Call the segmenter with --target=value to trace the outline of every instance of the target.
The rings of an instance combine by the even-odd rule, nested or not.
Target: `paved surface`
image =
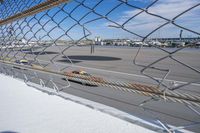
[[[171,125],[180,126],[189,124],[193,122],[200,122],[200,116],[199,116],[184,105],[177,103],[168,103],[162,100],[158,101],[153,101],[145,104],[142,109],[139,105],[140,103],[149,98],[148,97],[126,92],[122,92],[111,88],[101,87],[97,87],[85,86],[81,84],[70,82],[72,86],[61,91],[78,96],[110,106],[111,106],[134,115],[150,120],[154,119],[158,119]],[[65,53],[65,54],[69,56],[75,64],[71,65],[67,59],[62,57],[63,56],[59,56],[54,60],[58,63],[50,66],[52,68],[56,70],[66,66],[70,66],[64,71],[75,70],[81,68],[83,68],[88,71],[94,75],[102,77],[109,79],[117,80],[121,80],[129,82],[135,82],[157,84],[151,80],[140,75],[141,68],[133,64],[132,60],[137,50],[136,48],[119,48],[101,47],[94,49],[96,50],[94,54],[90,55],[90,51],[89,47],[74,47]],[[179,64],[174,62],[167,59],[157,65],[160,67],[171,68],[171,72],[167,79],[181,81],[179,84],[183,82],[192,81],[196,81],[200,79],[200,75],[186,68]],[[200,70],[200,49],[186,49],[176,54],[176,58],[181,60]],[[143,52],[144,54],[140,55],[138,62],[143,63],[149,63],[158,58],[167,55],[160,51],[149,48],[145,48]],[[67,81],[66,81],[60,76],[50,75],[42,73],[38,73],[39,77],[45,80],[51,78],[61,87],[67,85]],[[195,94],[200,94],[199,83],[182,88],[180,91]],[[56,53],[54,52],[60,52],[54,47],[47,49],[48,53],[43,55],[38,58],[48,61],[49,57],[53,57]],[[158,78],[162,77],[163,73],[155,71],[148,71],[149,73]],[[16,70],[20,72],[18,76],[22,78],[22,73],[26,73],[28,75],[33,75],[33,72],[21,70]],[[196,132],[200,131],[200,125],[196,125],[198,126],[188,128],[188,129]],[[32,58],[37,55],[30,54],[26,57]],[[32,79],[32,82],[39,83],[38,79]],[[53,87],[49,82],[48,87]],[[167,85],[171,82],[166,81]],[[60,46],[61,49],[65,47]],[[200,110],[198,107],[197,110]],[[44,61],[41,63],[45,63]]]
[[[55,57],[54,61],[64,66],[68,65],[79,66],[90,68],[101,69],[105,70],[119,72],[116,74],[122,73],[126,73],[130,75],[132,74],[136,74],[140,75],[140,71],[142,68],[137,66],[133,64],[133,59],[137,52],[138,48],[124,47],[126,48],[100,47],[95,47],[95,54],[90,54],[90,47],[72,47],[67,50],[63,53],[70,58],[72,62],[72,65],[68,58],[62,56],[62,55]],[[167,78],[172,80],[189,81],[195,81],[200,78],[200,75],[195,72],[176,62],[168,58],[164,60],[153,66],[166,69],[170,69],[170,73]],[[200,49],[191,48],[180,51],[174,55],[175,58],[186,63],[199,70],[200,70]],[[137,59],[137,63],[148,65],[154,61],[167,55],[166,53],[160,50],[153,48],[143,48]],[[41,55],[36,58],[43,60],[50,61],[48,60],[57,55],[62,50],[67,47],[61,46],[53,46],[46,49],[45,52],[41,53],[42,49],[38,50],[33,53],[27,52],[26,58],[32,59],[40,53]],[[149,69],[145,72],[155,77],[162,78],[164,72],[157,71]],[[24,52],[15,51],[18,52],[17,56],[22,57],[24,54]],[[169,48],[168,51],[172,51],[177,50],[174,48]],[[8,54],[11,56],[16,52],[12,52]],[[4,53],[5,56],[9,51]]]

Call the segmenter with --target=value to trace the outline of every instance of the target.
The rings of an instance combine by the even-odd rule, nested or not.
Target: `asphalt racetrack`
[[[26,52],[26,58],[30,60],[37,56],[37,58],[41,64],[48,64],[49,60],[55,57],[53,60],[54,63],[45,67],[48,69],[52,69],[56,71],[63,69],[62,72],[82,69],[95,76],[118,81],[157,85],[157,82],[144,76],[140,72],[143,68],[133,63],[133,60],[137,52],[138,48],[128,47],[110,47],[106,46],[102,47],[95,47],[95,52],[90,55],[90,47],[80,47],[78,46],[72,47],[65,51],[63,55],[55,56],[62,50],[66,48],[66,46],[52,46],[42,51],[42,49],[32,52]],[[145,100],[149,100],[149,97],[128,92],[124,92],[107,87],[93,86],[86,86],[79,83],[70,82],[71,86],[62,90],[64,92],[74,95],[97,102],[113,107],[139,117],[149,120],[159,119],[161,121],[170,125],[181,126],[200,122],[200,116],[184,105],[179,103],[166,102],[163,100],[150,101],[142,106],[138,106]],[[183,84],[187,82],[195,82],[176,91],[192,94],[196,94],[200,95],[200,74],[196,71],[190,69],[183,65],[168,58],[167,58],[155,64],[154,67],[171,70],[164,83],[170,86]],[[175,58],[197,70],[200,70],[200,49],[191,48],[187,48],[176,53],[172,56]],[[147,65],[167,55],[167,53],[155,48],[143,48],[140,52],[136,61],[137,64]],[[64,77],[37,72],[38,76],[44,80],[53,79],[56,84],[60,87],[68,85],[68,84]],[[166,72],[151,69],[147,69],[145,73],[160,80]],[[23,79],[23,73],[34,76],[33,72],[25,70],[15,70],[19,72],[18,77]],[[187,129],[196,132],[200,131],[200,125],[190,127]],[[21,52],[17,54],[18,58],[22,57],[25,53]],[[38,79],[32,79],[32,82],[39,83]],[[174,48],[165,48],[169,51],[174,51]],[[8,55],[12,56],[14,52]],[[49,85],[50,89],[53,86]]]

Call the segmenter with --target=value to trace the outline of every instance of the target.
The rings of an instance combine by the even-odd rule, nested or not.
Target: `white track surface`
[[[79,133],[125,133],[131,133],[135,132],[140,133],[153,133],[153,131],[144,128],[122,120],[107,114],[105,114],[99,111],[91,109],[85,106],[66,100],[54,95],[49,95],[26,85],[26,84],[22,82],[7,76],[0,74],[0,128],[0,132],[6,132],[8,131],[24,133],[28,132],[29,133],[43,133],[47,132],[58,133],[64,133],[68,132]]]

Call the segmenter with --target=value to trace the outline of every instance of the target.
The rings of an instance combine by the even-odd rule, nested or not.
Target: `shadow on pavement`
[[[26,54],[40,55],[51,54],[60,54],[58,52],[44,51],[45,52],[39,51],[35,52],[26,52]]]
[[[71,60],[75,60],[88,61],[110,61],[121,60],[121,58],[114,57],[104,56],[96,56],[82,55],[72,55],[67,57],[71,59]],[[63,56],[62,58],[67,58]]]
[[[0,133],[18,133],[20,132],[10,131],[0,131]]]
[[[69,60],[70,59],[63,59],[61,60],[57,60],[57,62],[67,63],[71,63]],[[71,60],[73,64],[74,63],[75,65],[75,63],[79,63],[83,61]]]

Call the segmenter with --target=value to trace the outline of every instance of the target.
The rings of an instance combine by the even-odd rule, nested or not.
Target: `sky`
[[[178,25],[185,28],[190,29],[188,30],[183,30],[183,37],[195,37],[200,36],[200,24],[199,26],[200,18],[200,9],[199,0],[159,0],[148,8],[148,14],[145,12],[141,12],[154,2],[154,0],[128,0],[127,4],[123,2],[127,0],[73,0],[67,4],[61,5],[48,11],[43,12],[20,21],[22,23],[20,29],[14,22],[13,24],[16,30],[16,34],[19,36],[25,36],[25,38],[31,38],[34,33],[34,37],[48,40],[49,39],[62,39],[77,40],[81,39],[85,36],[92,39],[99,35],[102,39],[115,38],[129,38],[131,39],[136,38],[140,39],[147,36],[151,38],[178,37],[181,29],[174,25],[170,23],[166,25],[150,35],[149,34],[154,30],[165,23],[170,21],[178,15],[190,8],[196,5],[196,7],[189,11],[183,14],[176,18],[174,22]],[[155,14],[167,19],[167,20],[151,15],[150,14]],[[40,0],[32,4],[33,5],[42,1]],[[140,12],[140,14],[133,18],[132,17]],[[39,20],[40,24],[36,24]],[[56,26],[59,22],[59,27]],[[194,33],[192,33],[190,30],[194,31]],[[31,6],[30,2],[28,6]],[[51,19],[54,21],[49,21]],[[21,28],[23,30],[21,33]],[[38,28],[40,30],[38,33]],[[67,32],[67,35],[64,33]],[[49,33],[47,37],[47,33]]]

